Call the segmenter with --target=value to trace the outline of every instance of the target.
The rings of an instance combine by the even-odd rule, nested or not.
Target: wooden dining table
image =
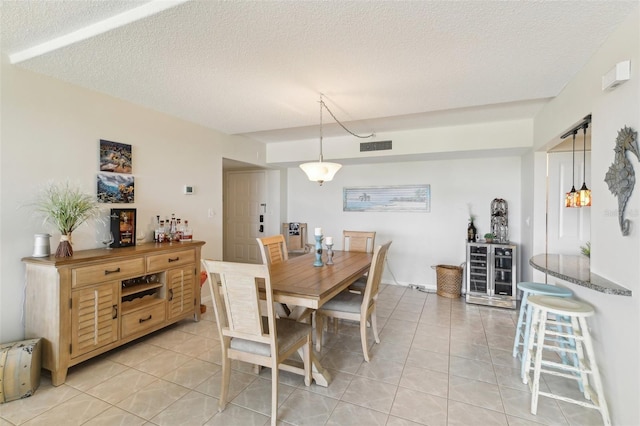
[[[344,290],[369,270],[373,257],[372,253],[337,251],[333,251],[333,264],[314,267],[315,253],[311,253],[294,257],[270,267],[272,289],[274,301],[284,304],[292,308],[291,316],[296,319],[303,317],[311,310],[315,310]],[[330,379],[329,373],[322,367],[316,356],[312,353],[312,362],[313,378],[319,386],[328,386]],[[297,364],[288,364],[282,369],[303,374],[303,369]],[[326,262],[325,255],[322,260]]]

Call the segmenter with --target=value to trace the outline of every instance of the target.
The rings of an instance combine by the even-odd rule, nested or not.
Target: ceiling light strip
[[[191,0],[153,0],[143,5],[90,25],[70,33],[45,42],[10,55],[9,58],[11,64],[16,64],[53,51],[79,42],[151,16],[184,3]]]

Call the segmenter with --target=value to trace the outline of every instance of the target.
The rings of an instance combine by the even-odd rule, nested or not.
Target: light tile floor
[[[378,321],[381,343],[375,346],[370,335],[371,363],[363,362],[357,325],[341,322],[337,335],[329,331],[319,357],[332,376],[330,387],[305,386],[301,377],[283,371],[279,391],[279,425],[428,425],[432,426],[475,425],[601,425],[602,421],[597,411],[541,397],[537,416],[529,414],[530,391],[519,379],[519,363],[511,355],[517,311],[466,304],[462,299],[449,299],[399,286],[384,286],[379,296]],[[220,382],[220,346],[210,304],[201,322],[185,321],[72,368],[64,385],[53,387],[45,374],[39,388],[32,397],[0,405],[0,425],[264,425],[270,422],[270,369],[255,374],[252,366],[235,362],[230,391],[231,402],[223,413],[217,411]],[[544,377],[542,387],[580,397],[575,383],[552,377]]]

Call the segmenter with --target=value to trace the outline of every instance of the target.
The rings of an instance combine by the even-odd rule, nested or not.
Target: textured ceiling
[[[325,93],[327,104],[341,121],[351,122],[354,131],[362,132],[409,129],[484,120],[532,117],[547,99],[556,96],[580,69],[616,26],[639,6],[637,1],[529,1],[507,2],[485,1],[356,1],[279,1],[257,2],[231,1],[177,1],[175,6],[15,64],[22,67],[104,93],[231,134],[245,134],[268,143],[317,135],[319,93]],[[21,51],[119,15],[150,2],[140,1],[1,1],[1,53],[15,59]],[[325,124],[332,120],[325,113]]]

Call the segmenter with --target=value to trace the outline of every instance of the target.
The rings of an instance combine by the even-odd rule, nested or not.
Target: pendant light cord
[[[577,131],[576,129],[573,134],[573,143],[572,156],[573,160],[572,161],[572,191],[570,192],[575,192],[575,142]]]
[[[586,184],[586,133],[588,125],[586,122],[583,126],[583,186],[587,185]]]
[[[373,137],[375,136],[375,132],[373,132],[367,135],[359,135],[355,133],[350,130],[339,120],[336,117],[328,107],[324,101],[322,99],[322,94],[320,95],[321,113],[322,111],[322,107],[324,107],[329,113],[332,117],[344,130],[350,134],[355,137],[364,139]],[[322,122],[322,115],[321,117],[321,124]]]
[[[322,97],[322,93],[320,96],[320,154],[319,161],[323,163],[323,119],[322,121],[323,113],[323,107],[324,103]]]

